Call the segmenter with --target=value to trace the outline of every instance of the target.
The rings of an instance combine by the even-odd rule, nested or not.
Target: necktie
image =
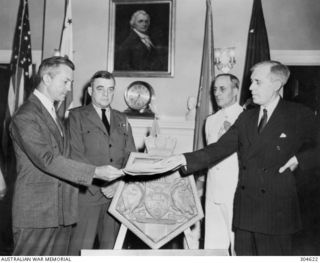
[[[52,114],[54,118],[54,120],[59,131],[61,135],[62,137],[63,135],[63,130],[58,119],[56,112],[54,107],[52,107]]]
[[[102,113],[102,121],[108,133],[110,134],[110,126],[107,118],[105,113],[106,111],[106,109],[101,109]]]
[[[260,134],[263,130],[267,123],[268,118],[267,111],[266,109],[263,109],[263,115],[259,123],[258,128],[258,133]]]

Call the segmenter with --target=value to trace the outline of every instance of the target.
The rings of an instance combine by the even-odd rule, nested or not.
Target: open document
[[[160,174],[168,172],[177,170],[181,165],[176,166],[176,165],[164,165],[161,161],[165,158],[164,156],[160,156],[152,155],[144,153],[140,153],[132,152],[127,163],[125,168],[123,170],[124,173],[128,175],[134,176],[153,175]]]

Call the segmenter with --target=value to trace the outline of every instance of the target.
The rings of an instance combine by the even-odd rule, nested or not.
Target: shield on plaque
[[[109,212],[143,241],[152,248],[156,249],[162,246],[191,226],[203,217],[203,212],[197,192],[193,176],[182,177],[178,172],[173,172],[165,176],[153,179],[147,176],[144,182],[141,177],[138,181],[131,180],[125,183],[121,182],[110,205]],[[163,157],[141,153],[131,153],[127,165],[132,163],[139,158],[139,162],[145,160],[147,164],[154,159],[158,160],[164,158]]]

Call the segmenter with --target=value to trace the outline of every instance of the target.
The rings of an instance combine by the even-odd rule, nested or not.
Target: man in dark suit
[[[119,47],[115,54],[115,70],[142,71],[166,71],[166,66],[161,59],[161,57],[156,47],[149,36],[148,31],[150,24],[150,15],[143,10],[137,10],[132,16],[130,22],[131,27],[129,36],[125,40]]]
[[[114,96],[115,86],[115,80],[112,74],[106,71],[98,71],[92,77],[88,88],[88,92],[91,97],[92,102],[88,105],[74,109],[70,112],[69,119],[69,125],[71,144],[71,157],[75,160],[81,161],[95,165],[112,165],[118,168],[123,168],[129,155],[129,153],[136,150],[131,128],[126,116],[122,113],[111,108],[111,104]],[[74,227],[71,242],[71,254],[78,255],[81,249],[93,249],[95,239],[98,235],[99,249],[113,249],[120,225],[107,211],[114,193],[118,184],[117,182],[108,185],[102,188],[101,184],[93,185],[87,188],[80,187],[79,198],[79,204],[80,218],[78,224]]]
[[[237,255],[288,255],[292,254],[291,247],[292,234],[301,229],[301,223],[295,176],[292,171],[298,166],[302,169],[306,169],[316,165],[315,155],[318,149],[315,141],[317,130],[315,126],[314,114],[308,109],[301,105],[281,100],[279,93],[287,81],[290,74],[289,70],[286,66],[274,61],[265,61],[254,66],[251,77],[252,83],[250,87],[254,103],[260,105],[260,107],[243,112],[232,127],[216,142],[196,152],[171,157],[163,162],[164,165],[187,165],[181,170],[187,173],[192,173],[201,169],[212,166],[234,152],[238,152],[239,160],[239,179],[235,195],[233,225],[235,232],[235,250]]]
[[[96,179],[101,179],[105,181],[112,181],[123,174],[120,170],[108,165],[96,167],[95,165],[86,164],[69,159],[69,142],[67,134],[61,122],[57,117],[54,107],[54,102],[63,100],[72,86],[74,65],[70,60],[64,57],[51,57],[42,61],[37,76],[39,82],[37,87],[27,100],[19,109],[13,118],[10,127],[11,136],[13,141],[17,162],[17,176],[13,199],[13,217],[14,255],[67,255],[72,225],[76,223],[78,219],[78,185],[88,186]]]

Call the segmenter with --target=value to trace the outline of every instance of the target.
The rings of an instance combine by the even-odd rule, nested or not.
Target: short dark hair
[[[215,78],[214,82],[220,77],[229,77],[230,80],[232,84],[233,88],[235,88],[239,89],[240,82],[238,78],[234,75],[229,73],[221,73],[223,74],[218,74]]]
[[[38,85],[41,81],[42,77],[46,74],[50,72],[50,73],[61,65],[65,65],[69,67],[73,70],[75,69],[75,67],[72,61],[66,56],[62,57],[63,56],[54,56],[45,59],[42,61],[39,67],[36,78],[36,84]]]
[[[251,68],[251,71],[254,71],[257,67],[267,65],[265,66],[270,66],[271,79],[272,78],[276,78],[280,80],[283,86],[286,84],[290,76],[290,72],[289,68],[285,65],[277,61],[269,60],[267,61],[263,61],[256,64]]]
[[[115,79],[113,75],[113,74],[107,71],[102,70],[100,71],[96,71],[98,72],[94,73],[90,80],[90,85],[92,86],[93,83],[95,79],[99,78],[110,79],[114,81],[115,83]]]

